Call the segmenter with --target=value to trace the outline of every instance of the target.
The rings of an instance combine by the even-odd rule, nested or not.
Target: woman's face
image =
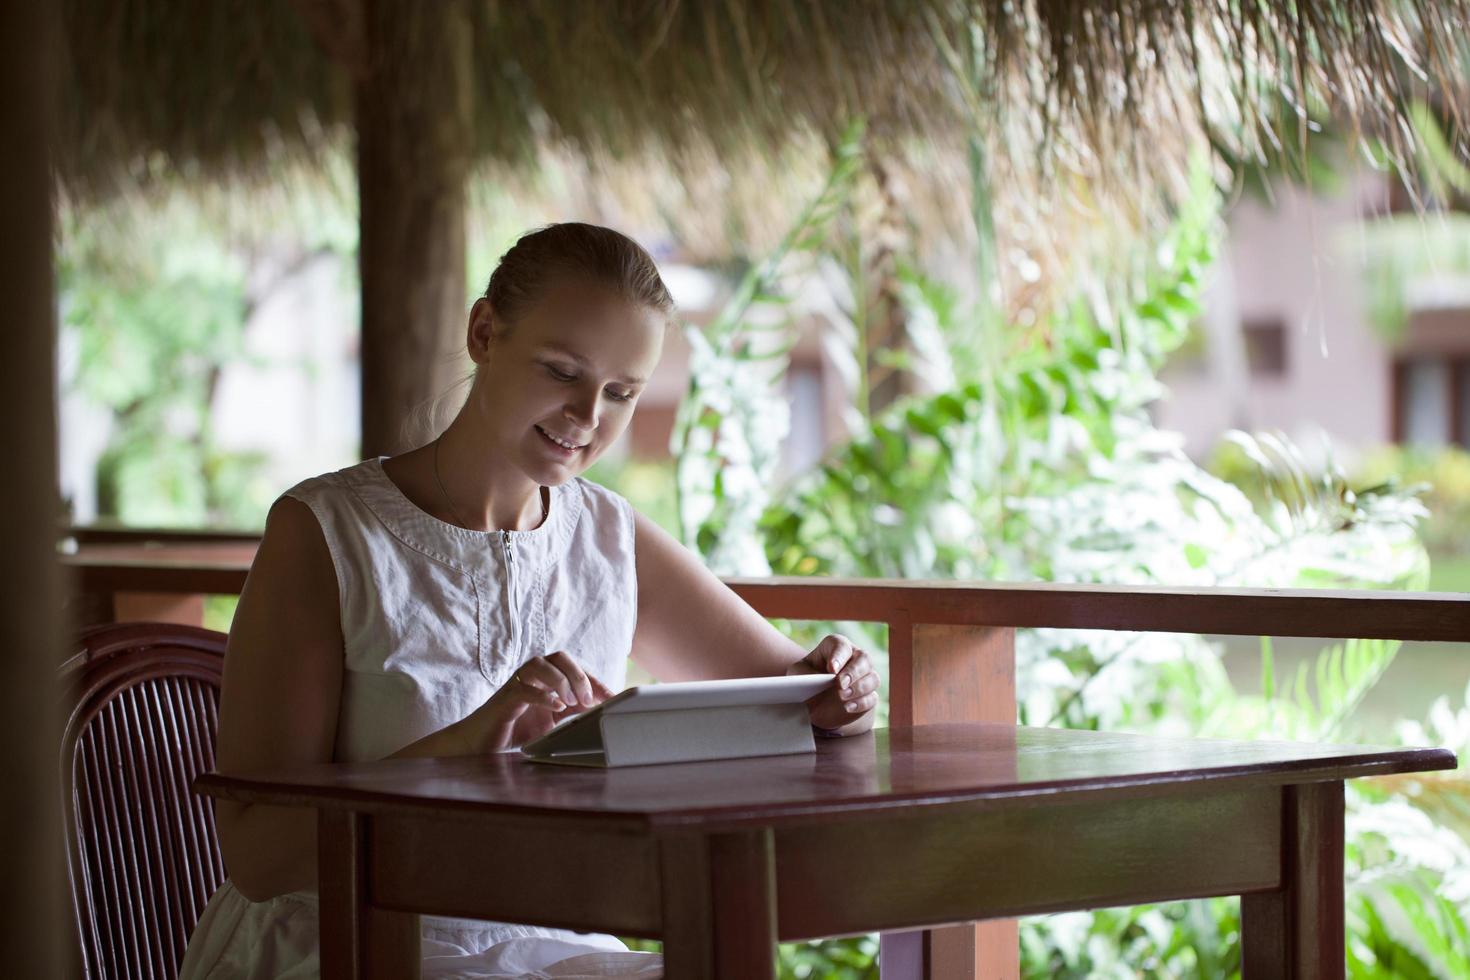
[[[468,348],[480,371],[475,388],[481,431],[488,433],[489,448],[518,467],[535,484],[550,486],[566,482],[588,468],[627,427],[638,399],[660,356],[665,322],[663,315],[596,284],[569,282],[547,289],[542,299],[514,325],[496,321],[488,300],[477,301],[470,317]]]

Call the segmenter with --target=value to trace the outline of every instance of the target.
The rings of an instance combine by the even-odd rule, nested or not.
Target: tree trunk
[[[61,923],[58,886],[61,874],[57,779],[56,672],[60,662],[60,595],[55,546],[59,515],[56,460],[55,345],[50,137],[53,100],[52,65],[57,64],[54,5],[43,3],[7,3],[0,14],[0,91],[6,92],[0,112],[0,137],[9,148],[0,167],[0,213],[5,216],[5,233],[0,236],[0,274],[8,319],[0,346],[0,416],[8,422],[7,486],[0,512],[0,610],[4,626],[0,642],[0,743],[5,746],[5,806],[0,809],[0,839],[5,843],[0,869],[7,899],[0,908],[0,960],[9,976],[48,977],[72,973],[59,962]]]
[[[362,455],[367,457],[404,451],[425,436],[408,428],[416,412],[451,386],[461,372],[466,313],[464,206],[472,133],[470,73],[471,25],[467,0],[439,0],[428,6],[393,0],[363,0],[365,61],[355,84],[360,219]]]

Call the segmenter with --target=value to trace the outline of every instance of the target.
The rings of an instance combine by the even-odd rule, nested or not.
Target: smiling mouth
[[[585,448],[585,444],[579,445],[563,439],[554,435],[538,425],[537,430],[541,434],[549,441],[563,449],[569,451],[576,451]]]

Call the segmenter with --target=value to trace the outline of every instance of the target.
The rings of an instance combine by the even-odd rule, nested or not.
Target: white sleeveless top
[[[481,705],[529,659],[562,649],[613,691],[623,688],[637,612],[633,511],[624,498],[581,478],[549,490],[549,514],[540,527],[527,531],[473,531],[443,522],[416,507],[385,474],[381,459],[374,459],[305,481],[285,493],[307,505],[319,521],[336,571],[345,660],[334,761],[377,760],[466,716]],[[424,976],[484,977],[535,976],[556,965],[555,976],[658,976],[658,957],[627,952],[614,938],[539,927],[425,916],[423,920]],[[316,977],[318,973],[316,895],[297,892],[260,903],[250,903],[227,881],[211,899],[188,945],[181,978]]]

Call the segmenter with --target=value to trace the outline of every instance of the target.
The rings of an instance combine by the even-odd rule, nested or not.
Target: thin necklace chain
[[[435,439],[432,456],[433,460],[433,471],[436,483],[452,515],[460,526],[471,530],[475,530],[457,511],[440,475],[439,462],[439,446],[442,436]],[[542,493],[542,489],[538,486],[537,494],[542,504],[542,511],[541,524],[549,517],[549,508],[547,499]]]

